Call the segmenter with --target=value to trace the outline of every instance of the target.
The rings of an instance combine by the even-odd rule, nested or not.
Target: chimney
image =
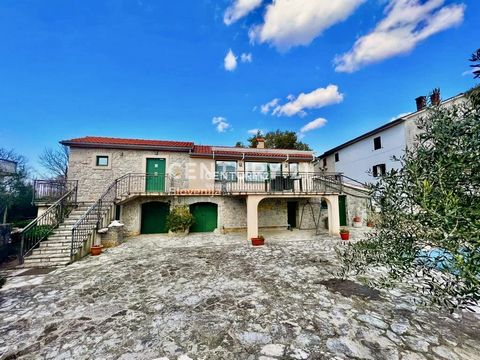
[[[427,99],[426,96],[420,96],[415,99],[417,108],[417,111],[424,110],[422,109],[426,108],[427,103]]]
[[[440,90],[439,88],[435,88],[432,92],[430,96],[430,101],[433,107],[434,106],[439,106],[441,102]]]
[[[265,147],[265,140],[262,138],[257,138],[257,144],[256,148],[260,149],[264,149]]]

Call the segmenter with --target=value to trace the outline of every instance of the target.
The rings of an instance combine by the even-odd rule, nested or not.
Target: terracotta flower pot
[[[264,245],[264,241],[266,241],[262,238],[251,238],[252,244],[254,246],[260,246]]]
[[[342,240],[349,240],[349,233],[340,233],[340,236]]]
[[[367,221],[367,227],[373,228],[374,226],[373,222],[369,221]]]
[[[95,245],[91,247],[91,255],[93,256],[97,256],[101,254],[102,250],[102,246],[100,245]]]

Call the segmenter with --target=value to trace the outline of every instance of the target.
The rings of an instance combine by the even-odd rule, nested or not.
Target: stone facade
[[[246,201],[244,197],[236,196],[161,196],[159,197],[141,197],[124,203],[121,207],[120,220],[125,226],[125,235],[129,237],[140,234],[141,228],[141,211],[143,203],[155,201],[169,203],[171,207],[179,205],[188,205],[206,202],[213,203],[218,205],[218,230],[221,232],[232,232],[246,229],[247,225],[247,212]],[[259,229],[274,228],[287,228],[288,222],[287,203],[293,201],[298,203],[296,214],[296,220],[297,228],[308,229],[315,229],[315,223],[318,219],[321,198],[314,198],[310,199],[311,207],[306,204],[308,200],[304,199],[289,198],[287,199],[281,198],[268,198],[261,201],[258,207]],[[324,229],[327,216],[327,210],[324,206],[321,211],[320,228]],[[301,219],[303,211],[303,220]]]
[[[111,184],[118,178],[129,173],[135,173],[142,174],[146,172],[146,158],[163,158],[166,162],[166,172],[175,176],[181,181],[186,182],[190,158],[188,153],[163,152],[146,150],[109,149],[81,148],[71,147],[68,175],[69,180],[78,180],[78,201],[96,201],[108,187]],[[108,156],[110,164],[106,167],[99,167],[95,165],[96,157],[100,155]],[[206,159],[205,162],[213,161]]]

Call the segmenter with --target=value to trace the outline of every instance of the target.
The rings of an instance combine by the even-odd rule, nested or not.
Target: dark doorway
[[[141,229],[141,234],[167,233],[166,220],[169,213],[169,204],[162,202],[149,202],[142,204]]]
[[[347,226],[347,214],[346,205],[347,207],[346,200],[346,196],[344,195],[340,195],[338,199],[339,203],[339,212],[340,222],[340,226]]]
[[[297,226],[297,214],[298,202],[287,202],[287,219],[288,223],[292,228],[296,228]]]

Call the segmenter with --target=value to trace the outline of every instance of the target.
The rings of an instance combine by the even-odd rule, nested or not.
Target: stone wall
[[[125,232],[126,236],[134,236],[140,234],[141,226],[141,204],[153,201],[168,202],[171,207],[184,204],[189,205],[200,202],[210,202],[218,205],[218,230],[228,232],[241,230],[245,230],[247,225],[247,218],[246,199],[242,197],[208,196],[164,196],[162,197],[149,197],[137,198],[122,205],[120,220],[125,226]],[[303,205],[308,201],[305,199],[282,199],[268,198],[261,201],[258,208],[259,228],[286,228],[288,224],[287,202],[292,201],[298,202],[297,213],[297,227],[302,226],[302,229],[315,229],[315,222],[313,216],[317,221],[320,208],[320,198],[311,199],[312,208]],[[320,225],[321,229],[325,229],[324,220],[327,216],[327,209],[323,208]],[[300,224],[303,209],[303,219],[302,224]]]
[[[173,174],[182,179],[187,179],[187,173],[188,165],[190,158],[188,153],[161,152],[146,150],[128,150],[84,148],[79,148],[71,147],[68,175],[69,180],[78,180],[79,184],[78,193],[78,201],[96,201],[114,180],[128,173],[137,173],[142,174],[146,172],[146,158],[164,158],[166,161],[166,169],[167,173]],[[97,167],[95,163],[97,155],[105,155],[109,157],[109,165],[106,167]]]
[[[132,236],[140,234],[141,226],[141,204],[153,201],[168,202],[171,207],[182,205],[190,205],[195,203],[204,202],[214,203],[218,205],[218,229],[222,231],[231,231],[246,228],[246,203],[244,198],[213,196],[187,196],[183,197],[179,196],[165,196],[161,197],[150,197],[138,198],[122,205],[121,212],[121,222],[125,224],[125,230],[126,236]]]

